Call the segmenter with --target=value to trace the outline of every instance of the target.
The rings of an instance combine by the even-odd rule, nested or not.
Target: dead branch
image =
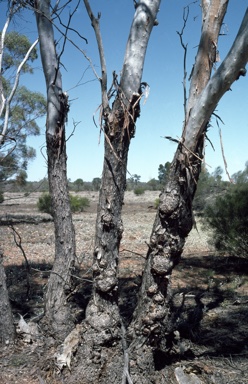
[[[219,126],[219,131],[220,141],[222,156],[224,164],[225,170],[226,173],[230,182],[233,183],[233,182],[228,171],[228,168],[225,155],[224,150],[223,142],[222,137],[221,129]]]
[[[92,26],[94,30],[97,42],[99,52],[101,67],[102,76],[100,80],[101,83],[102,99],[103,110],[107,110],[109,107],[108,99],[107,84],[107,73],[106,62],[104,52],[102,39],[100,31],[99,22],[101,15],[102,14],[98,13],[98,18],[95,17],[92,11],[89,3],[88,0],[84,0],[84,3],[88,14],[92,24]]]
[[[146,259],[146,256],[143,255],[137,252],[124,248],[120,250],[120,254],[122,252],[128,252],[141,257],[145,259]]]
[[[187,43],[186,45],[183,41],[183,37],[184,31],[186,27],[189,14],[189,6],[185,6],[183,12],[183,25],[180,33],[178,30],[177,33],[179,36],[181,45],[184,51],[183,60],[183,71],[184,69],[183,83],[184,103],[184,110],[185,122],[186,120],[186,114],[187,94],[186,86],[187,72],[186,68],[187,50]]]
[[[16,245],[21,251],[25,261],[26,272],[27,286],[27,290],[26,294],[27,298],[29,298],[30,290],[30,278],[29,280],[30,268],[31,270],[29,263],[24,249],[22,245],[22,239],[18,231],[14,228],[13,224],[10,224],[9,227],[12,231],[13,238]]]

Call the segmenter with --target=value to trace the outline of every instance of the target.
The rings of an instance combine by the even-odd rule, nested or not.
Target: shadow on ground
[[[173,310],[173,322],[180,335],[171,341],[169,354],[159,351],[154,352],[155,365],[158,371],[174,364],[195,364],[196,359],[210,359],[212,366],[223,362],[222,366],[231,360],[238,360],[243,367],[247,368],[248,344],[248,260],[236,257],[204,256],[191,255],[183,258],[173,274],[173,292],[170,304]],[[25,265],[21,266],[10,265],[6,267],[7,284],[15,321],[19,321],[19,313],[27,319],[39,320],[44,312],[44,295],[51,268],[49,264],[31,264],[28,276]],[[74,287],[69,296],[76,322],[82,321],[85,316],[85,310],[91,294],[92,285],[90,272],[81,268],[74,271]],[[141,275],[136,273],[135,277],[130,277],[130,269],[122,269],[119,287],[120,305],[120,310],[126,324],[130,323],[137,301],[137,295],[141,281]],[[225,373],[222,379],[215,381],[217,384],[227,382]],[[132,270],[135,271],[135,259]]]

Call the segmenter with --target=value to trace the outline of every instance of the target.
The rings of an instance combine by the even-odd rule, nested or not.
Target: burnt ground
[[[158,383],[183,383],[244,384],[248,382],[248,260],[233,256],[216,254],[209,244],[211,235],[202,231],[200,220],[192,231],[187,241],[181,262],[173,272],[173,304],[180,337],[172,345],[170,355],[156,355],[156,367],[160,378]],[[27,320],[37,321],[43,314],[43,297],[53,260],[54,252],[53,223],[48,215],[39,213],[36,206],[39,193],[34,193],[29,196],[14,194],[5,196],[5,201],[0,207],[1,224],[0,229],[1,246],[4,253],[4,263],[6,271],[9,294],[16,324],[20,313]],[[125,204],[123,208],[123,218],[125,231],[121,245],[120,254],[120,308],[126,322],[130,320],[135,305],[151,229],[155,215],[154,202],[159,192],[149,192],[137,197],[131,192],[127,192],[125,199]],[[57,377],[52,359],[54,351],[50,349],[50,362],[44,365],[44,357],[47,353],[39,341],[28,345],[19,336],[14,346],[6,346],[0,350],[0,380],[1,384],[24,383],[36,384],[63,383],[63,379]],[[76,321],[82,321],[91,290],[91,258],[93,247],[97,200],[97,193],[84,192],[80,194],[90,199],[90,207],[84,212],[73,215],[76,234],[78,264],[75,273],[75,288],[70,298]],[[27,259],[30,269],[28,274],[23,252]],[[14,221],[13,229],[6,224],[10,220]],[[16,245],[13,234],[14,227],[16,234]]]

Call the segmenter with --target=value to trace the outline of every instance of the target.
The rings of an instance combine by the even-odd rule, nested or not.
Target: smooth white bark
[[[48,102],[47,111],[47,132],[53,136],[56,134],[55,130],[56,130],[58,119],[58,112],[60,109],[60,101],[59,97],[62,93],[62,80],[60,71],[58,67],[59,64],[57,58],[54,41],[54,36],[53,27],[52,23],[50,19],[50,0],[37,0],[37,10],[36,15],[40,46],[42,63],[46,82],[47,90],[47,98]]]
[[[24,58],[18,67],[15,78],[14,84],[9,96],[5,99],[5,107],[6,107],[5,111],[5,115],[3,129],[1,134],[0,135],[0,145],[2,145],[5,139],[5,137],[7,133],[9,120],[9,116],[11,108],[11,102],[14,96],[16,91],[19,84],[19,80],[21,71],[24,65],[27,61],[32,51],[38,43],[38,38],[31,46],[26,54]]]
[[[125,102],[127,103],[131,101],[134,94],[139,93],[143,70],[144,62],[150,34],[154,25],[161,1],[162,0],[143,0],[138,3],[131,28],[127,44],[121,78],[120,87],[125,96]]]

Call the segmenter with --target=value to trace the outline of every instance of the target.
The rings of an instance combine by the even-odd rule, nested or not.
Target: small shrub
[[[84,211],[84,209],[90,205],[89,199],[85,197],[81,197],[69,194],[70,200],[70,204],[72,213],[80,212]],[[39,199],[37,205],[40,212],[49,213],[47,214],[53,215],[53,213],[51,201],[51,197],[49,193],[44,193]]]
[[[216,249],[223,252],[227,252],[232,255],[248,257],[248,230],[247,232],[248,224],[248,184],[232,186],[223,196],[218,196],[214,202],[205,209],[204,216],[206,226],[212,230],[213,236],[213,241]]]
[[[52,209],[51,198],[50,194],[48,193],[43,193],[41,197],[39,197],[37,205],[39,211],[45,213],[49,213],[47,214],[53,215]]]
[[[4,199],[4,195],[2,191],[0,191],[0,204],[3,203]]]
[[[84,211],[84,209],[90,206],[90,203],[88,198],[86,197],[81,197],[73,195],[70,195],[70,200],[71,210],[73,213],[80,212]]]
[[[145,193],[145,189],[142,187],[136,187],[134,190],[135,195],[141,195]]]

